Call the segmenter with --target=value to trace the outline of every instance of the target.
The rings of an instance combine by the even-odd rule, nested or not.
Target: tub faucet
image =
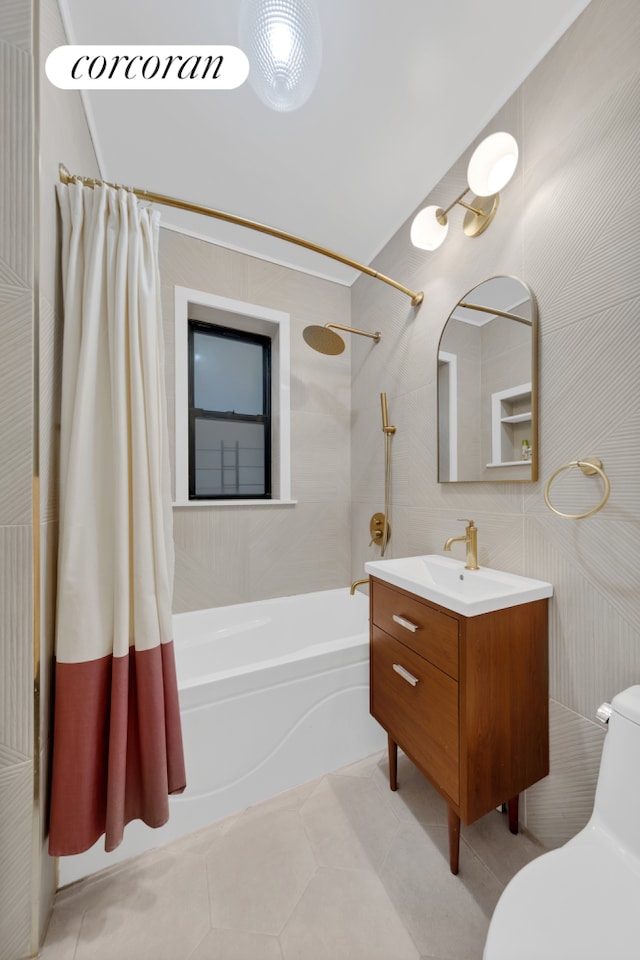
[[[369,583],[369,577],[365,578],[354,581],[351,585],[350,590],[350,595],[353,596],[357,587],[360,585],[367,584]]]
[[[464,542],[466,545],[466,560],[465,569],[472,570],[480,569],[477,562],[477,529],[475,526],[474,521],[462,518],[458,518],[460,522],[465,522],[467,525],[464,536],[450,538],[445,542],[443,550],[450,551],[452,544],[456,542]]]

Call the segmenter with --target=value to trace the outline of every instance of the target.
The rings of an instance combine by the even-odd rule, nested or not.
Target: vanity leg
[[[389,770],[390,789],[393,791],[397,791],[397,745],[393,740],[389,734],[388,737],[388,748]]]
[[[519,802],[519,793],[516,796],[509,799],[507,804],[508,808],[509,829],[512,834],[518,834],[518,824]]]
[[[459,849],[460,827],[460,818],[451,807],[448,807],[449,854],[451,874],[457,875],[459,867]]]

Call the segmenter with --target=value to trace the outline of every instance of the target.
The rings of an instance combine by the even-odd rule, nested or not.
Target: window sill
[[[226,507],[232,506],[236,507],[241,506],[260,506],[264,507],[296,505],[298,501],[294,499],[286,499],[282,500],[276,499],[262,499],[214,500],[200,499],[201,500],[177,501],[173,501],[172,506],[176,508],[187,508],[207,506]]]

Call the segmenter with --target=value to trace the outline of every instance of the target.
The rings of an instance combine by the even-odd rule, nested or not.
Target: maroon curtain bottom
[[[138,818],[151,827],[158,827],[167,822],[169,815],[168,794],[182,793],[186,784],[173,643],[165,643],[143,652],[130,648],[129,656],[104,658],[82,663],[55,663],[55,703],[49,847],[50,856],[63,856],[81,853],[90,847],[105,833],[105,851],[114,850],[122,841],[125,824]]]

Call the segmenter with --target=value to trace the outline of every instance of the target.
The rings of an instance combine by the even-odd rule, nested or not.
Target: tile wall
[[[292,495],[296,505],[175,507],[174,530],[176,556],[174,608],[177,612],[349,585],[350,579],[350,343],[342,356],[332,358],[315,353],[302,341],[302,330],[306,325],[333,322],[349,325],[350,289],[342,285],[239,253],[168,229],[162,229],[160,245],[167,376],[172,456],[174,443],[174,285],[178,285],[288,312],[291,318],[291,409]]]
[[[4,960],[16,960],[34,953],[48,918],[56,883],[55,862],[46,852],[47,768],[50,731],[50,697],[57,539],[57,460],[61,317],[55,188],[60,160],[91,175],[99,173],[79,94],[55,90],[44,77],[44,62],[50,49],[66,42],[57,0],[13,0],[0,14],[0,288],[0,445],[3,467],[0,477],[0,832],[0,954]],[[40,627],[40,699],[34,702],[34,628]],[[33,476],[37,476],[39,496],[33,501]],[[34,64],[39,63],[40,75],[34,88]],[[34,559],[39,568],[34,582]]]
[[[19,0],[1,14],[0,23],[0,207],[3,216],[0,222],[0,448],[3,466],[0,476],[0,753],[0,848],[3,866],[0,872],[0,954],[7,960],[15,960],[30,953],[32,925],[32,838],[34,782],[33,715],[33,521],[32,505],[34,388],[33,383],[34,325],[33,198],[34,149],[32,97],[33,61],[30,0]]]
[[[449,235],[440,249],[430,254],[411,247],[407,220],[372,265],[426,295],[418,311],[397,294],[361,277],[353,287],[352,324],[380,329],[384,337],[375,352],[353,344],[352,434],[352,577],[358,576],[375,549],[368,547],[368,516],[383,503],[383,442],[377,398],[380,389],[388,392],[390,421],[399,428],[393,439],[391,556],[441,551],[445,539],[462,531],[457,517],[473,517],[479,529],[479,563],[552,581],[556,592],[550,607],[551,775],[527,793],[524,811],[527,826],[544,844],[559,845],[580,829],[590,814],[604,733],[593,719],[597,706],[640,678],[640,393],[637,376],[640,362],[640,207],[637,184],[640,174],[640,9],[634,0],[594,0],[424,201],[446,205],[465,188],[467,163],[473,147],[488,133],[505,128],[517,137],[521,153],[516,177],[503,192],[497,217],[485,235],[471,240],[462,233],[463,210],[451,212]],[[436,353],[442,326],[459,298],[483,279],[501,273],[519,276],[530,285],[538,301],[540,320],[540,481],[532,484],[437,484]],[[611,482],[611,498],[603,511],[584,521],[563,520],[548,511],[543,498],[544,482],[558,466],[587,455],[601,457]],[[576,502],[599,501],[599,483],[577,475],[558,485],[558,509],[573,513]]]

